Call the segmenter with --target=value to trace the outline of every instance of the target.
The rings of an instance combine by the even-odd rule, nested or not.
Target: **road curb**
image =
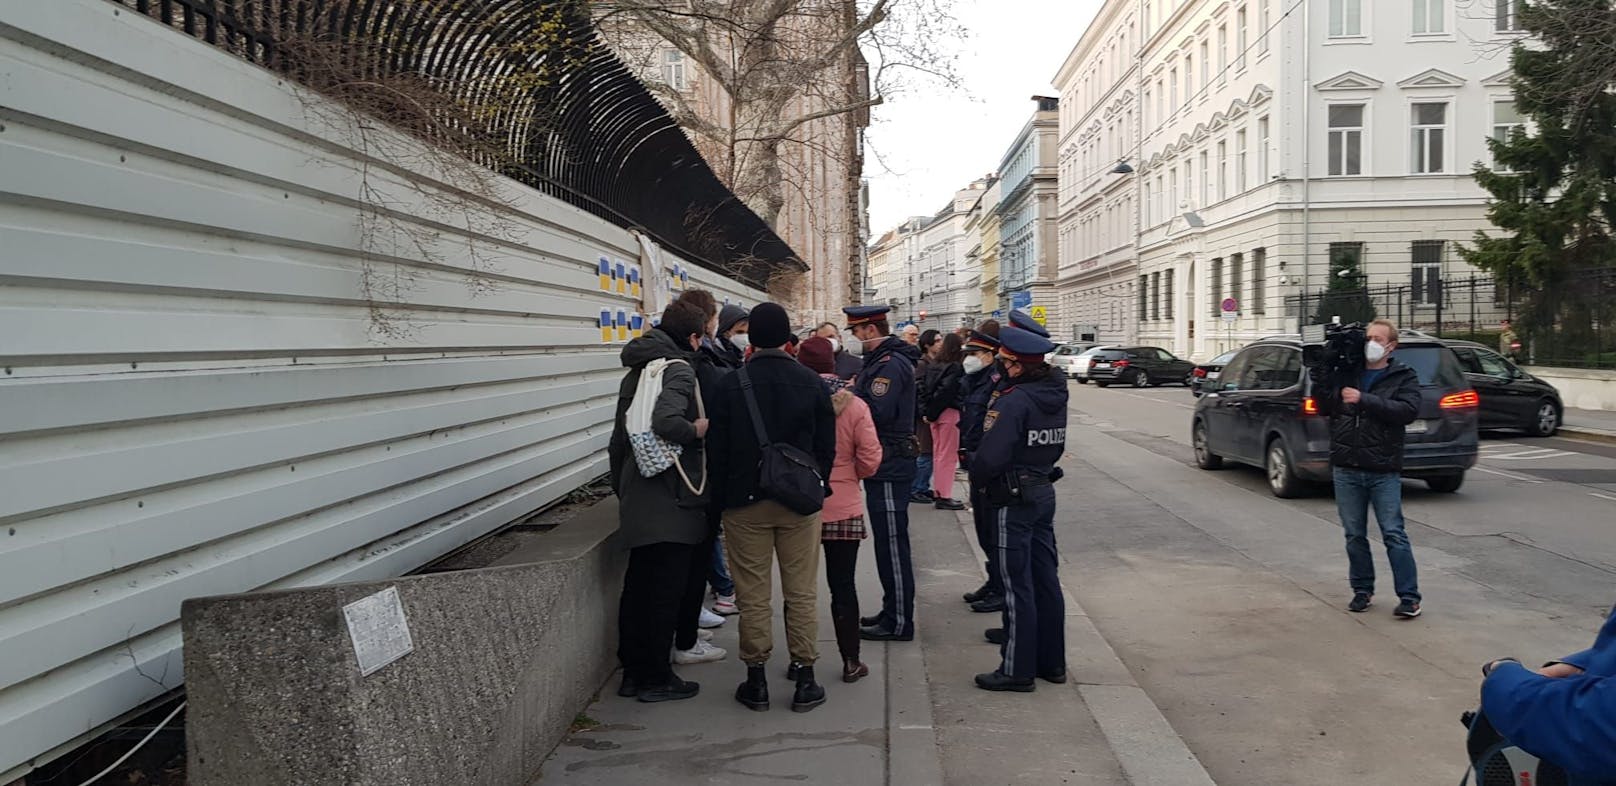
[[[1155,704],[1143,690],[1069,590],[1071,576],[1061,576],[1066,607],[1066,651],[1068,671],[1131,786],[1215,786],[1215,782]],[[980,566],[986,559],[975,539],[974,523],[968,511],[956,513],[962,531]]]
[[[1562,424],[1557,435],[1565,438],[1612,444],[1616,444],[1616,431],[1587,427],[1569,426]]]
[[[933,708],[924,652],[918,639],[912,642],[890,642],[885,645],[885,676],[887,692],[887,716],[888,753],[885,783],[890,784],[913,783],[943,784],[941,757],[934,725]]]

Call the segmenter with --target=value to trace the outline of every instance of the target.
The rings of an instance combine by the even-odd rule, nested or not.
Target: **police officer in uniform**
[[[961,466],[969,468],[971,457],[980,444],[985,417],[993,398],[1006,376],[996,359],[1000,344],[996,336],[981,331],[986,328],[997,334],[999,325],[987,322],[977,330],[970,331],[965,346],[965,373],[961,385]],[[997,565],[997,538],[991,510],[979,488],[972,484],[969,489],[970,502],[978,543],[987,559],[985,566],[987,579],[980,588],[963,596],[973,611],[984,613],[1001,612],[1004,608],[1004,591]]]
[[[876,641],[908,641],[914,638],[914,581],[908,529],[908,510],[918,448],[915,436],[916,406],[915,364],[919,358],[919,349],[892,335],[887,320],[889,306],[859,306],[844,308],[851,337],[862,343],[864,363],[854,385],[854,393],[868,403],[883,451],[883,461],[875,475],[865,481],[866,500],[873,535],[878,573],[883,590],[882,610],[875,616],[861,618],[860,638]]]
[[[982,488],[993,513],[998,535],[998,566],[1007,592],[1000,666],[993,671],[975,676],[977,686],[986,690],[1028,692],[1035,690],[1035,677],[1062,684],[1067,679],[1064,655],[1064,602],[1058,576],[1058,559],[1053,528],[1055,494],[1051,484],[1060,478],[1061,472],[1055,465],[1064,453],[1068,395],[1066,380],[1047,366],[1044,356],[1055,347],[1048,338],[1020,328],[1011,327],[1001,330],[999,359],[1009,377],[985,415],[983,434],[970,466],[971,485]]]

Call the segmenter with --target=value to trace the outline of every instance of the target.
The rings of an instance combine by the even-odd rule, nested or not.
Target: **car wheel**
[[[1105,388],[1109,386],[1110,382],[1100,381],[1095,381],[1094,383],[1097,387],[1101,388]]]
[[[1454,493],[1462,486],[1464,479],[1464,472],[1455,474],[1430,477],[1425,479],[1426,484],[1432,491],[1440,493]]]
[[[1205,422],[1197,420],[1194,426],[1192,434],[1192,440],[1194,453],[1198,467],[1205,470],[1216,470],[1223,467],[1223,458],[1211,451]]]
[[[1276,497],[1287,499],[1299,496],[1302,488],[1302,480],[1295,474],[1294,467],[1283,439],[1276,437],[1269,441],[1265,454],[1264,468],[1271,491]]]
[[[1085,377],[1075,377],[1076,381],[1080,384],[1088,384],[1089,380]]]
[[[1136,370],[1133,374],[1131,381],[1132,386],[1136,388],[1144,388],[1150,386],[1149,374],[1142,370]]]
[[[1560,411],[1551,400],[1545,399],[1540,403],[1530,430],[1533,435],[1540,437],[1548,437],[1553,435],[1557,432],[1560,422]]]

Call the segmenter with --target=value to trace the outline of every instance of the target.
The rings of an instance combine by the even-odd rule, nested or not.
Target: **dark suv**
[[[1479,425],[1481,429],[1519,429],[1536,436],[1546,437],[1554,435],[1560,425],[1563,409],[1560,393],[1552,385],[1522,370],[1509,360],[1485,345],[1466,341],[1447,341],[1448,345],[1456,356],[1465,375],[1476,390],[1480,400]]]
[[[1139,388],[1166,383],[1189,385],[1194,364],[1176,357],[1166,350],[1158,347],[1141,346],[1104,350],[1090,355],[1088,378],[1101,388],[1114,383],[1127,384]]]
[[[1294,339],[1266,339],[1245,347],[1224,368],[1215,385],[1206,385],[1193,413],[1192,438],[1197,464],[1204,469],[1218,469],[1226,459],[1264,468],[1274,495],[1286,498],[1299,495],[1307,482],[1326,482],[1331,478],[1329,426],[1312,396],[1312,384],[1301,363],[1301,343]],[[1403,476],[1424,480],[1434,491],[1453,492],[1461,487],[1465,472],[1476,463],[1478,448],[1477,425],[1478,398],[1449,348],[1440,341],[1405,336],[1392,356],[1417,372],[1423,397],[1418,419],[1407,426]]]

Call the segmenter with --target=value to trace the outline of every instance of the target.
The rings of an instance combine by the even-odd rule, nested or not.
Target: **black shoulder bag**
[[[814,458],[807,452],[793,445],[772,442],[769,438],[757,405],[752,384],[745,368],[737,370],[741,387],[760,447],[759,488],[763,495],[778,502],[794,512],[805,516],[822,511],[825,495],[824,483]]]

